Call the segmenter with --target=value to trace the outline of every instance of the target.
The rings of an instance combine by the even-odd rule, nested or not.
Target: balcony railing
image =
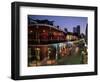
[[[55,43],[59,43],[67,41],[68,40],[61,39],[63,40],[52,39],[54,40],[46,39],[37,39],[39,40],[33,39],[29,39],[28,42],[29,46],[31,43],[31,45],[38,44],[50,44]]]

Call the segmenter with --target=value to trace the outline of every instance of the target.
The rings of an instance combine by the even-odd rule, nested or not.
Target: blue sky
[[[59,25],[59,27],[63,30],[65,28],[67,28],[69,32],[73,32],[73,27],[77,27],[75,26],[80,25],[80,32],[85,34],[86,24],[88,24],[88,18],[86,17],[80,17],[66,16],[54,16],[40,15],[27,15],[33,19],[45,20],[46,19],[50,21],[55,21],[54,24],[55,26]]]

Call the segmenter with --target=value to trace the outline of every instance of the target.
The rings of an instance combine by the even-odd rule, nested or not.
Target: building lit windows
[[[37,60],[40,60],[40,48],[35,48],[35,53]]]

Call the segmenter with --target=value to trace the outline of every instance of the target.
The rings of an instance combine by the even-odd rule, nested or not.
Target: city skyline
[[[78,25],[80,25],[80,33],[84,33],[85,35],[86,26],[88,23],[88,18],[86,17],[79,17],[65,16],[54,16],[40,15],[28,15],[28,17],[33,19],[34,20],[38,20],[36,19],[41,20],[45,20],[54,21],[54,26],[59,26],[60,28],[60,29],[64,30],[64,28],[68,28],[66,29],[70,32],[73,32],[73,28],[77,26]]]

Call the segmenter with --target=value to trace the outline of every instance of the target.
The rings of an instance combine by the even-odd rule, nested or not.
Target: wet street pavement
[[[72,45],[74,45],[71,50],[70,53],[70,55],[66,55],[60,59],[58,60],[57,61],[57,65],[67,65],[80,64],[86,64],[87,63],[87,59],[86,56],[87,58],[86,52],[85,50],[85,55],[82,54],[83,51],[84,53],[84,49],[85,47],[81,45],[80,46],[82,47],[79,47],[74,44]],[[76,42],[79,44],[80,41],[83,41],[81,40]],[[85,62],[82,61],[86,60],[85,61]],[[85,58],[84,59],[84,57],[85,57]]]
[[[62,65],[66,65],[77,64],[81,64],[82,62],[82,56],[78,53],[79,54],[74,53],[73,54],[68,56],[64,56],[64,57],[57,61],[57,64]]]

